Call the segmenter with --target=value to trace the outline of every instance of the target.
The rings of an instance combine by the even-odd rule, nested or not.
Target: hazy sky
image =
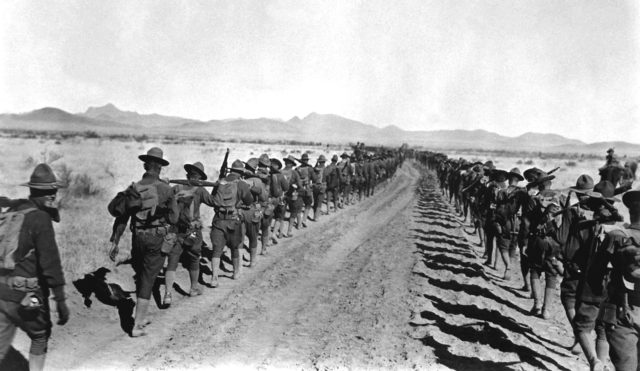
[[[636,1],[541,0],[461,1],[442,0],[290,1],[138,1],[70,1],[1,1],[0,13],[0,112],[22,112],[50,105],[74,112],[111,102],[122,109],[181,116],[205,120],[238,117],[270,117],[286,119],[314,112],[333,113],[379,126],[393,124],[408,130],[481,128],[513,136],[529,131],[552,132],[587,141],[612,140],[640,141],[640,7]]]

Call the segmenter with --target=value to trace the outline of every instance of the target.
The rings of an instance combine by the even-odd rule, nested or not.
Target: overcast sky
[[[529,131],[556,133],[586,141],[615,140],[640,141],[640,7],[636,0],[606,1],[513,0],[487,1],[412,0],[226,1],[101,1],[25,1],[1,0],[0,13],[0,112],[22,112],[50,105],[74,112],[111,102],[122,109],[203,119],[304,116],[310,112],[333,113],[378,126],[395,125],[408,130],[463,129],[484,129],[512,136]]]

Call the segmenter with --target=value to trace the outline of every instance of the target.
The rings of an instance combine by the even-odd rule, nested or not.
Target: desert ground
[[[54,370],[192,369],[291,369],[546,370],[588,370],[585,358],[570,354],[571,332],[557,297],[553,319],[546,321],[528,314],[533,301],[520,289],[523,280],[517,274],[509,283],[501,280],[501,262],[495,271],[482,265],[482,249],[467,223],[463,222],[438,191],[433,175],[409,159],[391,181],[379,187],[375,196],[324,217],[271,248],[268,255],[260,257],[256,268],[243,268],[240,279],[230,280],[230,268],[223,275],[220,286],[192,299],[174,294],[174,304],[168,309],[152,308],[149,337],[131,338],[121,330],[117,310],[95,300],[88,308],[71,282],[103,266],[111,270],[107,279],[133,292],[132,269],[127,265],[116,266],[107,257],[112,220],[105,206],[116,193],[141,176],[144,169],[136,157],[155,145],[161,146],[171,164],[165,174],[169,178],[182,178],[184,162],[202,161],[211,178],[215,178],[226,147],[231,149],[230,159],[245,159],[264,153],[280,158],[310,150],[310,157],[343,152],[344,148],[308,147],[244,143],[164,142],[141,142],[78,138],[65,140],[0,138],[0,196],[26,197],[28,189],[17,185],[26,181],[37,162],[47,161],[72,184],[63,200],[62,222],[55,226],[66,277],[71,319],[64,327],[54,325],[46,368]],[[491,158],[501,168],[537,166],[547,170],[560,165],[556,187],[570,187],[582,171],[594,175],[601,161],[587,160],[566,167],[561,159]],[[28,349],[28,340],[22,333],[14,341],[16,364],[23,366]],[[189,285],[185,270],[179,269],[177,283],[182,287]],[[128,231],[121,244],[121,256],[130,248]],[[204,209],[203,220],[211,220],[212,211]],[[470,159],[474,155],[456,154]]]

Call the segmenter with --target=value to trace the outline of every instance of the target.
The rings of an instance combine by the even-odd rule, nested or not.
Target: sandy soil
[[[376,196],[323,218],[273,247],[255,268],[244,268],[239,280],[222,278],[220,288],[206,289],[205,295],[195,298],[174,297],[174,303],[169,310],[154,310],[148,337],[131,339],[120,329],[116,311],[97,302],[90,308],[75,312],[70,323],[64,327],[55,326],[47,364],[49,369],[342,369],[384,369],[531,370],[536,369],[569,370],[588,369],[583,357],[574,356],[565,348],[573,342],[559,303],[553,319],[546,321],[526,314],[532,303],[518,288],[522,286],[521,277],[507,283],[498,278],[500,274],[481,265],[481,250],[435,188],[432,177],[408,162],[390,183],[380,188]],[[184,275],[177,282],[184,287],[188,283]]]

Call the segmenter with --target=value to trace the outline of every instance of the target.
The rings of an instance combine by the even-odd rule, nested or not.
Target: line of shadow
[[[443,244],[448,245],[468,251],[471,251],[471,246],[468,242],[464,241],[459,241],[452,239],[443,237],[435,236],[418,236],[417,238],[421,241],[429,243],[438,244]]]
[[[435,235],[445,238],[447,238],[459,241],[461,243],[465,243],[468,241],[462,237],[458,235],[447,233],[446,231],[436,230],[434,229],[427,231],[423,229],[417,228],[416,228],[411,229],[411,230],[422,235],[430,236]]]
[[[520,323],[511,317],[506,316],[499,311],[490,309],[480,308],[476,305],[469,305],[445,302],[440,298],[427,294],[422,295],[433,302],[434,307],[447,314],[456,314],[463,315],[469,318],[490,322],[503,328],[522,335],[526,337],[532,342],[544,347],[548,350],[560,356],[566,356],[566,354],[560,352],[548,346],[547,344],[559,346],[558,345],[534,333],[532,327]]]
[[[434,246],[428,246],[420,243],[416,243],[416,247],[417,246],[421,253],[430,252],[438,252],[458,255],[466,258],[473,259],[477,257],[473,253],[457,248],[450,248],[450,249]]]
[[[438,263],[438,262],[426,259],[423,259],[423,264],[428,268],[434,270],[447,270],[455,274],[459,274],[464,275],[470,278],[479,277],[488,280],[483,271],[478,271],[474,269],[466,267],[461,267],[457,265],[453,265],[444,263]]]
[[[454,336],[463,341],[471,343],[480,343],[506,353],[516,353],[522,361],[530,364],[541,369],[549,369],[541,360],[555,365],[559,369],[569,371],[571,370],[560,364],[552,358],[538,353],[531,349],[522,345],[514,343],[505,332],[498,328],[492,326],[486,322],[481,322],[464,325],[453,325],[446,322],[446,319],[435,313],[428,311],[422,311],[421,317],[428,320],[434,321],[436,326],[444,333]]]
[[[479,263],[464,261],[441,253],[433,254],[429,253],[425,251],[423,254],[424,257],[430,261],[445,265],[453,265],[462,267],[470,269],[476,271],[484,273],[484,269]]]

